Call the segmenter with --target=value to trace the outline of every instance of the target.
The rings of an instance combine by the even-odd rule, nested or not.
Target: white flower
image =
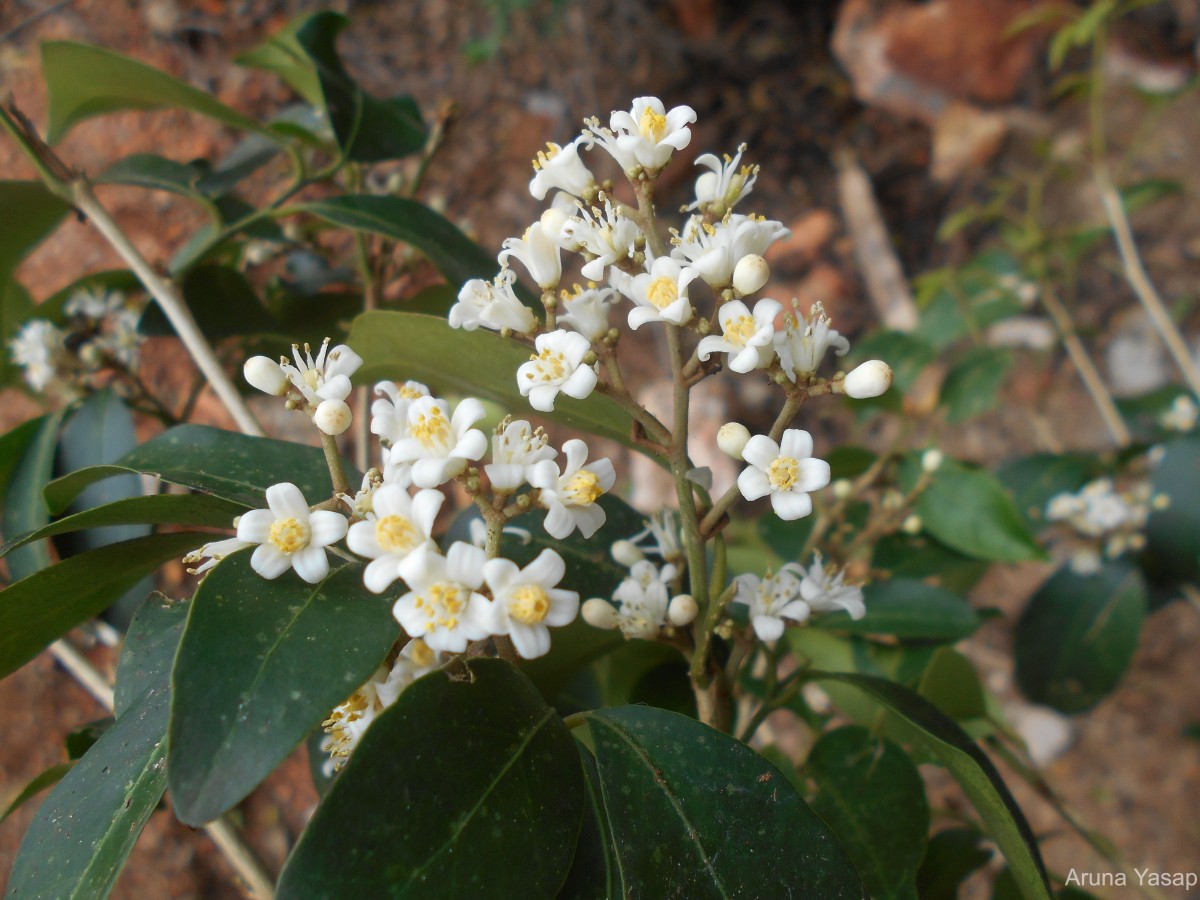
[[[791,234],[789,230],[777,221],[736,214],[727,214],[720,222],[710,223],[701,216],[694,216],[687,222],[681,235],[674,239],[675,246],[671,255],[692,265],[707,284],[718,289],[730,285],[736,266],[741,259],[749,255],[763,256],[772,243]]]
[[[738,485],[746,500],[755,500],[769,494],[774,512],[782,519],[791,520],[806,516],[812,512],[812,502],[808,493],[825,487],[830,482],[830,468],[827,462],[812,457],[813,443],[809,432],[798,429],[787,429],[783,434],[780,445],[765,435],[756,435],[750,438],[743,451],[743,458],[751,465],[738,476]]]
[[[596,122],[590,130],[584,130],[584,137],[599,143],[618,163],[627,174],[639,167],[655,170],[663,168],[669,161],[674,151],[684,149],[691,141],[691,132],[687,126],[696,121],[696,112],[688,106],[677,106],[667,112],[662,101],[654,97],[642,97],[634,100],[630,112],[614,111],[610,118],[610,129],[601,129]]]
[[[326,337],[315,360],[307,343],[303,347],[303,356],[299,345],[293,345],[294,366],[284,360],[280,367],[311,406],[316,407],[323,400],[345,400],[352,390],[350,377],[363,363],[362,358],[346,345],[339,345],[329,350],[330,339]]]
[[[763,641],[774,641],[782,636],[786,618],[798,622],[806,621],[810,613],[809,605],[800,596],[801,579],[786,568],[775,575],[768,574],[764,579],[752,574],[739,575],[734,580],[737,587],[732,602],[748,606],[751,623],[756,634]]]
[[[237,538],[241,541],[259,545],[251,557],[251,567],[265,579],[279,578],[290,566],[303,580],[315,584],[327,576],[329,568],[325,547],[341,539],[347,532],[347,520],[339,513],[327,510],[311,512],[301,490],[292,483],[274,484],[266,490],[267,509],[252,510],[242,515],[237,526]]]
[[[1159,417],[1159,424],[1165,429],[1180,432],[1188,432],[1195,428],[1200,413],[1200,409],[1190,396],[1181,393],[1173,401],[1169,409]]]
[[[752,315],[744,303],[738,300],[725,303],[718,311],[718,319],[723,334],[706,336],[698,343],[697,352],[700,360],[707,360],[714,351],[729,354],[728,368],[734,372],[745,373],[769,365],[774,357],[772,341],[775,332],[774,320],[783,307],[776,300],[763,299],[756,304]]]
[[[693,596],[689,594],[680,594],[671,599],[668,610],[668,619],[673,626],[682,627],[692,623],[696,618],[699,610],[698,605]]]
[[[509,257],[515,257],[524,265],[535,282],[545,291],[552,290],[557,287],[562,275],[561,255],[559,246],[545,230],[540,221],[528,226],[522,238],[508,238],[504,240],[498,260],[502,267],[507,267]]]
[[[584,278],[597,282],[603,280],[606,267],[632,257],[635,251],[635,243],[643,237],[636,223],[622,213],[619,207],[615,207],[608,197],[601,195],[602,207],[580,208],[577,215],[567,220],[563,227],[564,239],[568,241],[568,248],[588,253],[593,257],[580,270]]]
[[[400,567],[400,576],[412,590],[395,601],[392,614],[411,637],[421,637],[432,650],[459,653],[465,650],[469,641],[486,638],[490,634],[487,623],[492,620],[491,601],[478,592],[483,582],[483,571],[487,558],[483,550],[463,542],[454,542],[444,558],[428,545],[424,545],[405,559]]]
[[[207,543],[200,548],[191,552],[182,559],[185,564],[192,564],[204,561],[201,565],[186,570],[191,574],[200,575],[213,568],[227,556],[242,549],[254,546],[251,542],[241,540],[235,537]]]
[[[25,380],[34,391],[42,391],[57,377],[59,363],[65,352],[64,333],[52,323],[43,319],[33,319],[24,324],[8,345],[14,363],[23,368]]]
[[[406,381],[403,385],[390,381],[383,381],[376,384],[374,390],[378,398],[372,403],[370,428],[371,432],[393,445],[408,436],[407,431],[408,424],[407,415],[409,405],[418,398],[430,396],[429,388],[423,384],[413,381]]]
[[[550,649],[549,626],[562,627],[575,619],[580,605],[578,592],[556,588],[565,573],[565,563],[555,551],[546,548],[535,559],[522,569],[510,560],[499,558],[489,559],[484,566],[484,577],[494,597],[493,617],[488,627],[492,634],[509,634],[517,651],[523,658],[530,659],[545,655]]]
[[[550,190],[560,190],[581,198],[595,188],[595,178],[579,157],[579,146],[585,140],[581,137],[564,146],[548,142],[546,151],[539,151],[533,163],[535,174],[530,183],[530,191],[534,198],[542,201]]]
[[[383,485],[376,490],[372,498],[373,512],[367,519],[350,525],[346,543],[352,552],[372,560],[364,570],[364,585],[373,592],[382,593],[398,578],[400,565],[411,553],[430,542],[433,526],[445,496],[437,490],[420,490],[413,497],[404,489],[394,485]]]
[[[529,473],[529,483],[541,491],[539,504],[548,509],[544,524],[547,533],[560,540],[565,538],[577,527],[584,538],[589,538],[605,523],[606,513],[595,501],[615,483],[615,472],[611,461],[605,458],[584,466],[589,450],[583,440],[571,439],[561,447],[566,457],[566,467],[561,473],[556,462],[548,460],[537,463]]]
[[[378,694],[378,689],[387,677],[387,671],[381,667],[372,676],[370,680],[353,693],[348,699],[334,709],[322,724],[326,737],[321,740],[320,748],[331,755],[329,775],[343,766],[374,719],[385,707]]]
[[[748,295],[756,292],[766,284],[770,277],[771,272],[769,264],[761,255],[749,254],[742,257],[735,266],[732,277],[732,284],[735,291],[742,296]]]
[[[140,352],[140,346],[144,339],[137,329],[140,316],[138,312],[122,306],[111,313],[108,319],[107,332],[95,341],[100,347],[125,368],[131,371],[137,368]]]
[[[801,575],[800,596],[813,612],[835,611],[841,609],[847,611],[853,619],[861,619],[866,612],[863,600],[863,592],[860,587],[844,584],[845,573],[843,569],[835,574],[825,568],[820,552],[815,552],[812,564],[807,568],[793,562],[784,568],[794,568],[795,572]]]
[[[123,305],[123,296],[118,293],[111,293],[101,286],[83,288],[72,294],[65,304],[64,311],[69,316],[80,316],[96,320],[100,320]]]
[[[813,303],[807,320],[793,305],[793,312],[786,317],[784,330],[776,334],[775,346],[785,373],[794,381],[801,376],[814,373],[828,349],[832,347],[839,357],[849,351],[849,341],[830,326],[831,322],[821,302]]]
[[[668,583],[675,575],[674,566],[666,566],[661,570],[651,562],[643,560],[632,567],[630,575],[620,583],[614,592],[613,598],[617,603],[616,626],[629,638],[653,639],[661,627],[666,624],[669,607]]]
[[[400,652],[385,680],[375,685],[380,702],[385,708],[390,706],[397,700],[401,693],[417,679],[440,667],[440,654],[434,651],[420,638],[412,638]]]
[[[494,492],[512,492],[526,482],[532,467],[540,461],[554,459],[558,452],[547,445],[548,439],[541,426],[535,429],[525,420],[502,422],[503,428],[495,433],[492,442],[492,462],[484,467]]]
[[[666,562],[678,562],[684,558],[683,541],[680,524],[676,513],[672,509],[665,508],[645,521],[646,529],[634,536],[631,540],[637,544],[649,538],[652,545],[646,548],[650,552],[655,553]],[[674,579],[674,567],[667,567],[671,569],[669,580]]]
[[[759,172],[759,166],[741,165],[741,159],[747,145],[742,144],[733,158],[725,155],[724,162],[713,154],[703,154],[696,159],[695,165],[707,167],[712,170],[699,176],[695,184],[696,200],[688,206],[688,210],[698,209],[719,219],[751,191]]]
[[[893,377],[892,369],[882,360],[867,360],[845,375],[843,386],[845,394],[854,399],[866,399],[879,396],[886,392],[891,385]]]
[[[437,487],[464,471],[468,462],[480,459],[487,450],[487,440],[483,432],[470,427],[485,415],[484,407],[478,399],[466,398],[459,403],[451,418],[447,401],[430,397],[422,397],[410,403],[407,414],[407,436],[394,444],[389,453],[387,464],[412,463],[412,482],[423,489]]]
[[[597,381],[596,363],[589,365],[583,364],[583,357],[591,351],[590,341],[579,333],[560,330],[538,335],[535,341],[536,354],[530,356],[530,360],[519,367],[517,373],[517,384],[522,396],[528,396],[530,405],[540,411],[553,411],[554,400],[560,391],[576,399],[584,399],[592,393]]]
[[[609,329],[609,308],[618,301],[617,291],[610,287],[598,288],[593,282],[589,282],[586,289],[576,283],[570,293],[565,289],[560,292],[560,311],[556,322],[561,326],[568,326],[591,341],[595,341],[606,335]]]
[[[649,272],[634,276],[632,284],[632,298],[636,306],[628,313],[629,326],[635,330],[647,322],[663,321],[678,325],[684,325],[692,318],[693,310],[688,298],[688,286],[697,276],[696,270],[682,265],[671,257],[660,257],[652,262]]]
[[[521,334],[530,333],[536,329],[538,321],[531,309],[524,305],[514,293],[513,284],[516,276],[511,270],[503,269],[491,283],[477,278],[466,282],[458,293],[458,302],[449,310],[448,321],[451,327],[471,331],[481,327],[498,331],[506,328]]]
[[[345,502],[350,509],[354,517],[365,518],[374,511],[373,499],[375,493],[380,486],[380,475],[378,469],[371,469],[363,478],[360,489],[352,496],[345,494],[337,494],[338,498]]]

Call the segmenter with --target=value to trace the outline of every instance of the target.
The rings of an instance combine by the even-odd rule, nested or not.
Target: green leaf
[[[1013,361],[1011,352],[1003,348],[982,346],[971,348],[949,372],[943,384],[940,399],[947,411],[947,421],[952,424],[961,423],[993,409],[999,401],[999,392],[1006,380]]]
[[[207,338],[215,342],[231,336],[258,334],[284,335],[289,329],[269,313],[262,305],[255,290],[246,277],[236,270],[226,266],[211,264],[191,268],[183,278],[182,289],[185,302]],[[170,336],[176,333],[157,303],[146,307],[138,326],[139,332],[151,336]]]
[[[1077,575],[1067,567],[1059,570],[1033,595],[1017,623],[1014,638],[1014,656],[1018,686],[1030,699],[1069,713],[1085,711],[1095,705],[1117,686],[1136,649],[1147,602],[1145,584],[1137,568],[1126,562],[1108,562],[1093,576]]]
[[[440,670],[416,681],[370,727],[310,821],[281,873],[277,893],[281,899],[318,897],[553,897],[567,876],[584,812],[584,790],[579,758],[569,732],[528,681],[508,663],[494,658],[470,661],[468,677],[454,680]]]
[[[940,647],[932,656],[923,674],[917,690],[919,694],[939,708],[942,712],[956,720],[982,718],[987,715],[987,704],[983,688],[975,668],[967,658],[951,647]]]
[[[203,527],[229,528],[234,517],[245,511],[244,506],[220,498],[207,495],[171,495],[166,494],[130,498],[101,506],[60,519],[35,531],[19,537],[0,547],[0,558],[17,548],[46,537],[93,528],[109,528],[134,524],[164,525],[169,524]]]
[[[894,578],[907,578],[920,580],[931,585],[960,594],[967,593],[979,580],[990,565],[985,561],[965,556],[924,534],[911,536],[901,532],[883,537],[874,545],[872,566],[891,573]]]
[[[1013,495],[1015,508],[1032,532],[1045,526],[1045,510],[1049,501],[1060,493],[1076,491],[1097,474],[1097,461],[1095,456],[1082,453],[1066,453],[1062,454],[1041,453],[1011,461],[999,468],[996,473],[998,479]]]
[[[955,722],[922,697],[896,683],[866,675],[813,672],[811,676],[814,680],[851,685],[887,707],[914,727],[912,733],[915,741],[950,771],[988,827],[991,836],[999,846],[1027,898],[1034,900],[1050,897],[1045,871],[1034,835],[1020,810],[991,761]]]
[[[114,718],[110,716],[86,724],[68,733],[65,739],[65,745],[69,760],[75,761],[83,757],[86,753],[114,723]]]
[[[39,243],[56,228],[70,208],[68,203],[50,192],[40,181],[0,180],[0,209],[4,209],[5,223],[0,240],[0,283],[6,283],[19,262]]]
[[[924,783],[913,761],[893,742],[873,736],[864,726],[846,726],[824,734],[812,749],[802,772],[818,786],[811,805],[837,834],[863,880],[869,895],[876,900],[888,898],[916,898],[915,877],[924,855],[930,816]]]
[[[917,877],[918,892],[921,900],[959,900],[959,885],[991,859],[992,851],[983,846],[983,835],[973,828],[954,828],[941,830],[930,838],[925,857]]]
[[[42,490],[51,478],[63,414],[55,413],[42,418],[36,435],[26,447],[13,473],[4,497],[4,507],[0,523],[6,537],[15,537],[40,528],[49,521],[49,511],[42,496]],[[25,547],[8,556],[7,563],[10,579],[15,582],[51,565],[50,547],[46,541]]]
[[[1012,501],[994,476],[982,470],[966,470],[944,463],[918,499],[916,506],[925,530],[947,546],[971,557],[999,562],[1014,562],[1044,558],[1045,554],[1026,528]]]
[[[1122,201],[1126,210],[1130,214],[1148,206],[1162,199],[1179,195],[1183,193],[1184,187],[1179,181],[1171,179],[1150,178],[1122,187],[1120,191]]]
[[[215,818],[244,798],[338,705],[371,677],[401,633],[387,601],[368,593],[362,586],[362,565],[354,564],[339,568],[318,585],[307,584],[291,571],[272,581],[263,580],[251,567],[249,551],[230,555],[203,579],[193,599],[172,675],[174,697],[170,728],[170,786],[178,819],[195,827]]]
[[[851,861],[831,830],[796,792],[785,776],[764,758],[731,737],[683,715],[652,708],[633,706],[584,714],[593,740],[602,801],[609,824],[620,883],[610,896],[714,898],[779,896],[780,885],[786,885],[797,897],[863,897],[863,887]]]
[[[129,472],[154,475],[169,483],[181,485],[218,496],[249,508],[263,508],[266,487],[286,479],[297,485],[311,503],[330,496],[329,475],[322,450],[289,442],[243,435],[206,426],[182,425],[170,429],[141,445],[111,465],[93,466],[59,478],[46,487],[45,497],[52,510],[61,511],[87,486],[102,479]],[[350,468],[347,476],[354,484],[361,476]]]
[[[158,594],[152,594],[134,615],[122,644],[114,686],[114,710],[118,718],[159,685],[168,682],[187,617],[189,604]]]
[[[13,812],[42,791],[58,783],[75,765],[74,760],[52,766],[35,776],[16,796],[0,815],[0,823],[7,819]]]
[[[155,679],[146,682],[141,697],[118,718],[56,787],[39,810],[22,843],[7,887],[11,896],[69,898],[107,897],[139,834],[162,797],[166,779],[166,735],[170,688],[166,670],[159,670]]]
[[[356,383],[370,383],[384,378],[420,380],[438,392],[461,392],[497,402],[517,416],[530,415],[528,402],[517,389],[516,369],[530,357],[528,348],[486,330],[468,331],[452,329],[443,319],[417,314],[394,312],[369,312],[355,319],[347,342],[364,358],[364,365],[355,376]],[[583,402],[560,395],[554,412],[535,414],[574,430],[609,438],[631,447],[629,416],[610,399],[595,393]]]
[[[334,12],[318,12],[299,24],[294,33],[294,44],[303,50],[314,64],[325,106],[339,145],[347,158],[359,162],[378,162],[401,158],[422,149],[426,139],[426,130],[415,102],[408,96],[380,99],[365,93],[346,71],[336,51],[336,37],[349,22],[346,17]]]
[[[980,618],[962,596],[910,578],[894,578],[867,585],[864,589],[866,615],[858,620],[851,619],[847,612],[840,611],[821,617],[814,626],[860,635],[889,635],[904,640],[956,641],[973,633],[980,625]]]
[[[50,143],[56,143],[77,123],[94,116],[125,109],[154,109],[172,107],[197,112],[233,128],[254,132],[278,141],[278,137],[255,121],[222,104],[209,94],[141,62],[99,47],[65,41],[49,41],[41,44],[43,71],[49,97],[49,121],[46,135]]]
[[[786,562],[799,562],[804,564],[808,561],[798,559],[798,554],[804,549],[815,524],[815,517],[809,516],[793,520],[783,520],[774,515],[764,515],[759,517],[755,523],[757,533],[772,551]]]
[[[620,878],[609,836],[609,825],[601,794],[600,779],[594,756],[577,740],[576,745],[583,766],[586,801],[583,822],[570,872],[565,883],[557,896],[557,900],[607,900],[616,896],[613,889]]]
[[[0,678],[8,674],[35,656],[51,642],[73,627],[104,610],[111,602],[167,560],[174,559],[203,544],[213,535],[199,532],[176,532],[145,537],[110,545],[72,557],[24,578],[0,592]]]
[[[179,162],[156,155],[146,153],[127,156],[114,163],[93,180],[98,184],[119,184],[163,191],[191,198],[201,196],[196,186],[204,172],[195,164]]]
[[[312,15],[304,15],[296,18],[251,50],[235,58],[235,62],[241,65],[275,73],[309,105],[319,107],[323,105],[321,86],[313,61],[297,38],[297,32],[311,19]]]
[[[1145,528],[1147,548],[1141,561],[1148,579],[1158,586],[1172,588],[1183,582],[1195,582],[1200,576],[1200,437],[1191,436],[1177,438],[1166,443],[1163,458],[1155,467],[1152,480],[1155,494],[1164,494],[1170,499],[1167,508],[1152,511]]]
[[[297,205],[296,210],[309,213],[342,228],[378,234],[415,248],[423,253],[452,286],[459,287],[470,279],[492,279],[499,270],[495,255],[486,252],[466,236],[451,222],[436,212],[416,201],[401,197],[364,195],[348,195]],[[540,305],[526,294],[527,305],[540,310]]]

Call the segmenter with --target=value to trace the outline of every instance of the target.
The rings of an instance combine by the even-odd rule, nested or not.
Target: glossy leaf
[[[272,581],[264,580],[250,568],[250,551],[230,555],[203,579],[193,599],[172,675],[174,696],[171,723],[170,785],[177,816],[187,824],[200,825],[215,818],[240,801],[340,704],[374,673],[400,634],[388,602],[363,589],[361,565],[343,566],[318,585],[307,584],[291,571]]]
[[[620,878],[610,836],[610,829],[601,794],[600,779],[594,755],[577,740],[576,745],[583,766],[586,801],[584,815],[577,846],[566,882],[557,896],[557,900],[607,900],[616,896],[614,889]]]
[[[983,470],[967,470],[943,464],[917,502],[916,511],[920,516],[925,530],[947,546],[972,557],[1000,562],[1014,562],[1044,558],[1045,554],[1027,530],[1012,501],[996,478]]]
[[[439,670],[417,681],[373,723],[310,821],[281,874],[277,891],[281,900],[319,896],[397,897],[553,897],[568,875],[584,811],[584,790],[579,758],[569,732],[531,683],[504,660],[480,659],[469,662],[470,677],[454,679]]]
[[[289,330],[264,308],[255,290],[246,277],[236,270],[226,266],[212,264],[198,266],[189,270],[183,279],[182,288],[184,300],[206,337],[215,342],[231,336],[255,334],[284,334]],[[151,336],[170,336],[176,333],[157,303],[146,307],[138,326],[139,332]]]
[[[1049,889],[1037,842],[1023,815],[991,761],[955,722],[926,700],[905,687],[887,680],[863,675],[814,672],[810,676],[823,684],[829,683],[850,685],[882,704],[913,726],[913,740],[945,766],[962,788],[1002,851],[1027,898],[1034,900],[1049,898]]]
[[[45,497],[52,510],[60,511],[87,486],[102,479],[130,472],[154,475],[169,483],[186,486],[253,508],[264,507],[266,488],[285,479],[295,483],[312,503],[330,495],[329,475],[321,449],[289,442],[248,436],[207,426],[181,424],[141,445],[111,465],[94,466],[63,476],[46,487]],[[361,476],[348,468],[348,477],[354,484]]]
[[[1124,561],[1106,563],[1096,575],[1082,576],[1065,567],[1057,572],[1031,597],[1017,624],[1013,640],[1017,683],[1028,698],[1066,712],[1079,712],[1091,708],[1117,686],[1136,650],[1147,603],[1145,584],[1138,569]]]
[[[183,163],[154,154],[140,153],[127,156],[114,163],[94,179],[96,183],[125,185],[157,190],[192,198],[199,196],[197,183],[204,174],[199,166],[189,163]]]
[[[72,769],[75,764],[74,760],[51,766],[36,776],[21,790],[0,815],[0,824],[15,811],[39,793],[55,785]]]
[[[347,343],[364,357],[364,367],[356,374],[356,383],[369,384],[380,379],[420,380],[438,392],[459,392],[495,401],[516,416],[538,415],[577,431],[598,435],[631,446],[629,416],[609,398],[596,394],[582,401],[559,395],[554,413],[534,413],[517,388],[516,369],[529,358],[529,350],[516,342],[482,330],[470,332],[450,328],[443,319],[417,314],[393,312],[369,312],[355,319]]]
[[[237,64],[275,73],[311,106],[320,106],[324,103],[320,82],[313,62],[297,38],[297,33],[312,17],[305,15],[296,18],[248,52],[236,58]]]
[[[1018,459],[1004,465],[996,473],[999,480],[1013,495],[1015,508],[1032,531],[1045,526],[1045,510],[1048,503],[1054,496],[1064,492],[1075,492],[1097,473],[1097,461],[1095,456],[1082,453],[1067,453],[1061,454],[1039,453]]]
[[[888,898],[916,898],[915,877],[925,852],[930,816],[924,783],[913,761],[893,742],[873,736],[864,726],[846,726],[824,734],[810,752],[802,773],[817,784],[812,806],[837,834],[863,880],[869,895],[876,900]]]
[[[1168,508],[1152,511],[1145,528],[1147,547],[1141,562],[1148,578],[1157,586],[1172,588],[1182,582],[1193,582],[1200,578],[1200,437],[1191,436],[1178,438],[1167,443],[1163,457],[1154,470],[1152,481],[1155,493],[1165,494],[1169,499]]]
[[[0,592],[0,677],[8,674],[35,656],[51,642],[73,627],[101,612],[115,599],[167,560],[178,558],[207,541],[212,534],[193,532],[176,532],[145,537],[110,545],[72,557],[24,578]]]
[[[114,686],[114,712],[119,719],[144,696],[169,680],[177,650],[187,617],[189,606],[187,602],[174,600],[161,594],[152,594],[134,615],[122,644]]]
[[[889,572],[896,578],[914,579],[961,595],[967,592],[978,582],[988,567],[988,562],[963,555],[925,534],[913,536],[898,533],[883,537],[874,545],[872,563],[873,567]]]
[[[221,103],[209,94],[144,63],[99,47],[66,41],[49,41],[41,44],[43,72],[49,98],[49,120],[46,139],[55,144],[77,123],[94,116],[125,109],[181,108],[199,113],[231,127],[259,133],[277,140],[272,133],[251,119]]]
[[[326,109],[340,148],[348,159],[358,162],[379,162],[401,158],[422,149],[426,139],[426,131],[416,104],[409,96],[380,99],[367,94],[353,79],[342,64],[335,47],[337,36],[349,20],[336,12],[315,12],[294,31],[294,45],[300,46],[313,62]]]
[[[611,896],[682,897],[777,897],[781,885],[787,885],[796,897],[863,897],[863,887],[848,856],[830,829],[795,791],[785,776],[758,754],[736,740],[686,716],[648,707],[626,707],[585,714],[594,745],[601,797],[608,820],[620,880]]]
[[[0,521],[6,538],[13,538],[42,527],[49,521],[49,512],[41,492],[52,476],[56,450],[63,417],[60,412],[42,417],[36,434],[24,449],[4,493],[4,506]],[[10,579],[15,582],[51,565],[50,549],[46,540],[24,547],[8,556],[7,563]]]
[[[945,714],[957,720],[980,718],[987,716],[987,703],[983,687],[972,663],[963,655],[951,647],[941,647],[934,652],[922,676],[917,692],[936,706]]]
[[[979,617],[964,597],[910,578],[894,578],[869,584],[864,589],[866,615],[858,620],[851,619],[847,613],[840,611],[815,619],[814,626],[860,635],[879,634],[905,639],[956,641],[973,633],[981,623]]]
[[[1003,348],[981,346],[970,349],[948,373],[942,385],[941,402],[946,409],[947,421],[952,424],[964,422],[994,408],[999,400],[999,392],[1006,380],[1013,361],[1011,352]]]
[[[500,269],[495,256],[483,250],[443,216],[421,203],[403,197],[365,195],[347,195],[301,204],[297,208],[342,228],[378,234],[415,248],[423,253],[451,285],[458,287],[472,278],[491,280]]]
[[[0,284],[7,282],[19,262],[42,240],[57,227],[70,208],[68,203],[53,194],[39,181],[0,180],[0,209],[4,209],[4,228],[0,240]]]
[[[975,871],[989,862],[993,852],[983,845],[984,837],[976,830],[968,828],[952,828],[939,831],[930,838],[926,854],[917,877],[918,892],[921,900],[958,900],[960,885]]]

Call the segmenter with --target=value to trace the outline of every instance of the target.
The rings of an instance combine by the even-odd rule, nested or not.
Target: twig
[[[10,28],[0,34],[0,43],[12,38],[23,29],[35,23],[46,16],[54,14],[70,4],[73,0],[59,0],[59,1],[33,13]]]

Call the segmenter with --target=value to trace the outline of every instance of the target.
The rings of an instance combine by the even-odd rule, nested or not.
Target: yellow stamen
[[[780,456],[771,462],[767,469],[767,474],[772,488],[779,491],[789,490],[798,482],[799,464],[795,458]]]
[[[421,537],[417,528],[408,518],[397,515],[387,515],[378,519],[375,528],[376,539],[382,549],[388,553],[407,553],[416,547],[420,541]]]
[[[757,326],[753,316],[743,315],[732,319],[726,324],[724,334],[727,341],[737,347],[745,347],[748,340],[753,337],[757,330]]]
[[[535,624],[544,620],[549,610],[549,599],[545,590],[537,585],[523,585],[514,592],[508,607],[509,616],[525,624]]]
[[[643,137],[656,143],[660,142],[666,134],[667,120],[665,114],[656,113],[653,109],[647,106],[643,111],[639,121],[639,131]]]
[[[676,283],[674,279],[663,276],[653,280],[647,288],[647,300],[661,311],[678,299],[678,292]]]
[[[437,406],[432,406],[427,414],[419,414],[416,421],[410,427],[410,433],[426,450],[444,449],[448,443],[451,434],[450,424],[441,408]]]
[[[543,382],[555,382],[563,380],[566,376],[566,363],[564,354],[546,347],[539,355],[531,355],[529,359],[535,363],[536,377],[531,373],[527,373],[528,378],[537,378]]]
[[[605,492],[599,484],[597,476],[589,470],[581,469],[567,481],[562,492],[564,501],[567,505],[582,506],[590,505]]]
[[[278,519],[271,525],[268,538],[268,542],[285,554],[291,554],[307,546],[309,541],[309,527],[291,516],[283,519]]]

